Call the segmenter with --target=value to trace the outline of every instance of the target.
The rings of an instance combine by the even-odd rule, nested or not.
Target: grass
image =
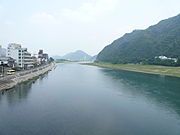
[[[152,74],[156,74],[168,76],[180,77],[180,67],[174,67],[162,66],[152,65],[148,65],[132,64],[118,64],[102,63],[87,63],[87,65],[98,66],[100,67],[113,69],[120,70],[125,70],[129,71],[138,72]]]

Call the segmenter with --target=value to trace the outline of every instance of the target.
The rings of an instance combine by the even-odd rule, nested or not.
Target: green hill
[[[92,58],[94,58],[85,52],[80,50],[78,50],[74,52],[71,52],[63,56],[56,56],[52,57],[56,60],[61,61],[67,60],[68,61],[91,61]]]
[[[157,24],[153,26],[151,26],[145,30],[135,30],[131,33],[127,33],[122,37],[116,40],[111,44],[105,47],[98,55],[96,61],[99,62],[120,63],[118,64],[125,63],[139,63],[163,65],[169,65],[176,66],[180,64],[179,62],[180,56],[180,15],[161,21]],[[159,56],[165,56],[168,58],[166,59],[160,59]],[[178,61],[173,60],[177,58]],[[173,59],[170,58],[175,58]]]

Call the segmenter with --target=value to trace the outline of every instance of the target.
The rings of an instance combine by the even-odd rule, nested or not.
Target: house
[[[7,57],[0,57],[0,66],[4,66],[14,68],[16,65],[15,60],[13,58]]]
[[[171,60],[175,62],[175,63],[179,60],[176,58],[169,58],[165,56],[156,56],[155,58],[157,59],[158,58],[162,60]]]

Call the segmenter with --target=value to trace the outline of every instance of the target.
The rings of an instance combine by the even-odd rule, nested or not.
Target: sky
[[[5,49],[9,43],[20,43],[23,47],[27,47],[30,52],[35,53],[40,49],[42,49],[51,55],[61,55],[78,50],[82,50],[92,55],[98,54],[103,48],[122,36],[126,33],[132,32],[135,29],[145,29],[151,25],[157,24],[161,20],[180,14],[180,0],[0,0],[0,45],[2,45]]]

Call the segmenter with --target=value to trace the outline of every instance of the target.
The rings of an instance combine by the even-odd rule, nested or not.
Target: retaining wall
[[[55,65],[56,64],[52,63],[47,65],[46,65],[33,69],[19,72],[14,75],[10,75],[2,78],[0,78],[0,91],[7,90],[11,88],[12,88],[18,84],[29,80],[39,76],[47,72],[52,69]]]

